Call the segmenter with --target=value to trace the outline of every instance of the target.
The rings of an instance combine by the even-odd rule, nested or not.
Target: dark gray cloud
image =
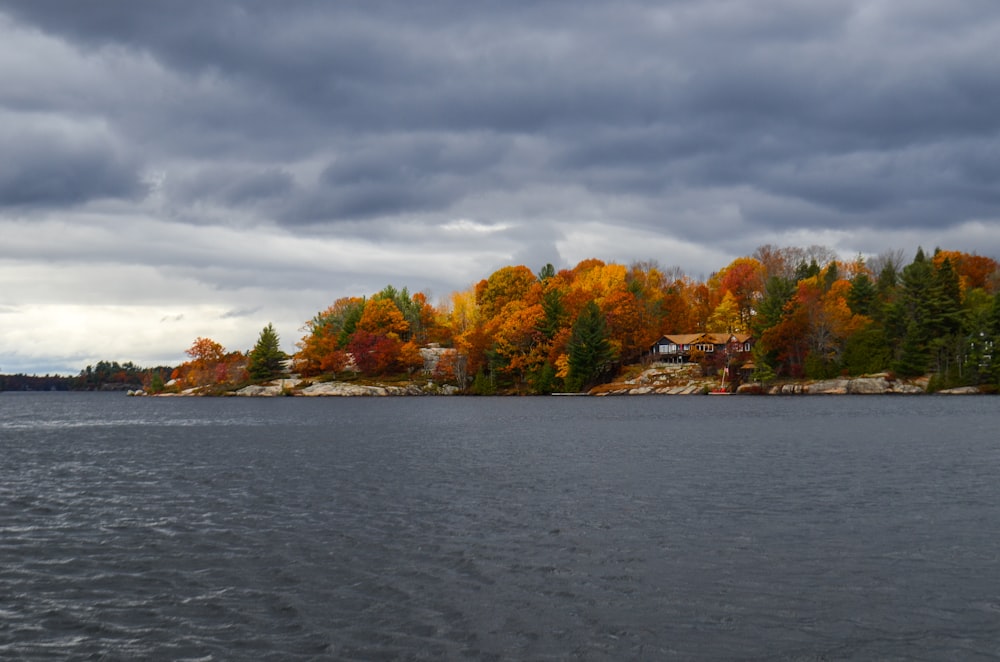
[[[171,198],[188,205],[205,202],[224,206],[239,207],[254,206],[271,200],[286,198],[292,193],[294,182],[292,176],[286,171],[276,167],[262,168],[227,167],[223,165],[217,165],[213,167],[193,169],[170,177],[165,186]]]
[[[1000,42],[1000,6],[991,0],[760,0],[403,1],[235,0],[112,2],[0,0],[0,78],[0,225],[0,274],[72,256],[72,265],[114,265],[147,275],[151,299],[169,298],[156,279],[180,278],[186,296],[226,295],[210,312],[184,312],[186,326],[244,309],[250,318],[311,292],[398,285],[447,293],[508,262],[564,266],[576,259],[656,259],[704,275],[763,243],[829,244],[845,255],[926,244],[1000,255]]]
[[[163,108],[139,116],[120,106],[103,111],[129,143],[143,137],[144,157],[202,160],[200,180],[167,188],[178,205],[207,200],[222,206],[282,198],[265,211],[292,225],[454,210],[458,201],[484,191],[517,191],[540,182],[583,187],[595,195],[643,195],[656,206],[665,190],[693,187],[749,187],[834,210],[842,227],[881,221],[898,227],[932,222],[927,218],[891,213],[901,201],[937,195],[948,200],[949,212],[933,211],[933,223],[958,223],[989,210],[994,203],[989,183],[970,181],[998,168],[996,156],[944,149],[942,161],[905,162],[913,149],[944,143],[964,144],[994,137],[1000,124],[1000,61],[991,56],[1000,10],[987,2],[963,2],[947,11],[930,2],[742,2],[406,3],[242,2],[215,0],[178,8],[174,2],[93,3],[85,11],[70,1],[0,3],[12,20],[67,41],[85,53],[151,58],[175,78],[161,91]],[[132,191],[114,163],[75,174],[71,171],[36,190],[10,183],[29,197],[69,202]],[[538,141],[539,159],[525,163],[500,162],[527,135]],[[244,186],[224,174],[210,175],[213,157],[245,162]],[[327,163],[313,181],[295,181],[284,165],[309,160]]]
[[[118,198],[133,199],[142,197],[146,191],[138,172],[138,162],[105,135],[96,135],[74,127],[33,125],[9,119],[8,124],[0,129],[0,147],[4,156],[0,161],[0,207],[75,205],[102,198]]]

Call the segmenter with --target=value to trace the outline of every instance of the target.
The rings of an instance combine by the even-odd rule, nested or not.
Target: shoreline
[[[836,395],[987,395],[986,391],[976,386],[967,386],[928,392],[929,376],[903,380],[886,373],[822,380],[789,380],[765,385],[757,382],[742,384],[736,391],[720,393],[714,381],[706,378],[686,379],[671,378],[671,373],[652,368],[633,379],[601,385],[587,392],[574,393],[558,392],[547,394],[496,394],[500,397],[590,397],[722,395],[769,396]],[[295,377],[290,377],[225,391],[210,387],[198,387],[175,392],[153,394],[140,390],[128,390],[125,395],[144,397],[413,397],[448,396],[483,397],[464,393],[456,386],[438,384],[430,380],[422,384],[413,382],[403,385],[374,382],[365,384],[339,381],[314,382]]]

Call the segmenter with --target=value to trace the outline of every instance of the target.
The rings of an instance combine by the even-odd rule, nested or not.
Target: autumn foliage
[[[650,347],[663,335],[709,332],[750,334],[754,342],[752,362],[758,379],[832,376],[888,370],[910,375],[929,369],[941,383],[1000,382],[1000,357],[994,359],[993,342],[1000,342],[1000,275],[996,259],[941,249],[928,257],[921,252],[907,265],[899,251],[842,262],[832,250],[814,245],[806,248],[765,245],[749,256],[738,257],[702,282],[652,261],[621,265],[590,258],[562,271],[546,264],[536,273],[523,264],[503,267],[463,291],[453,293],[434,307],[425,295],[389,286],[372,295],[340,298],[305,323],[293,369],[305,377],[349,373],[366,376],[419,373],[426,364],[422,348],[434,345],[454,350],[435,364],[432,377],[485,393],[500,388],[539,393],[586,386],[624,365],[648,360]],[[239,377],[246,358],[202,337],[187,351],[191,358],[174,376],[192,385]]]
[[[437,377],[447,376],[463,386],[504,384],[521,391],[545,392],[606,374],[610,368],[647,359],[650,346],[664,334],[711,332],[751,334],[756,343],[754,358],[760,378],[824,376],[892,368],[905,358],[906,319],[917,314],[903,305],[917,295],[904,277],[905,268],[898,256],[876,256],[870,268],[864,259],[842,262],[825,247],[779,248],[769,245],[758,248],[752,256],[739,257],[702,282],[651,261],[624,266],[591,258],[563,271],[546,264],[536,275],[525,265],[504,266],[465,291],[453,293],[438,309],[429,306],[425,296],[390,287],[368,298],[341,299],[307,323],[296,361],[304,375],[350,369],[368,376],[419,370],[419,347],[428,341],[455,348],[463,362],[460,377],[447,363],[439,365]],[[937,251],[926,267],[955,286],[938,285],[938,290],[965,319],[979,319],[983,333],[991,333],[999,266],[994,259],[952,251]],[[927,327],[911,343],[932,364],[968,363],[968,357],[944,358],[964,353],[955,328],[940,327],[936,335]],[[585,366],[571,360],[583,318],[602,336],[588,341],[601,348],[599,366]]]
[[[185,352],[191,359],[174,370],[171,378],[185,387],[201,387],[216,384],[238,383],[248,378],[247,368],[248,362],[246,355],[238,351],[228,353],[222,345],[209,338],[198,337]]]

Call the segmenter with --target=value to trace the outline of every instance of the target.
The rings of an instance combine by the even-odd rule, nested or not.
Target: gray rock
[[[238,390],[234,392],[236,396],[247,397],[272,397],[276,396],[280,393],[280,389],[275,386],[250,385]]]
[[[963,387],[959,387],[938,391],[939,394],[952,395],[967,395],[980,394],[981,392],[980,388],[976,386],[967,386]]]
[[[844,379],[836,379],[817,382],[806,385],[804,391],[811,394],[846,394],[848,387],[848,380]]]
[[[889,392],[891,385],[883,376],[858,378],[849,380],[847,387],[847,393],[852,394],[883,394]]]
[[[313,397],[320,396],[342,397],[355,396],[385,396],[389,394],[386,389],[381,387],[360,385],[338,382],[323,382],[325,383],[314,384],[305,388],[300,391],[301,395]]]
[[[287,391],[297,388],[302,382],[302,380],[294,378],[276,380],[263,385],[251,385],[235,391],[234,395],[248,397],[273,397],[282,395]]]

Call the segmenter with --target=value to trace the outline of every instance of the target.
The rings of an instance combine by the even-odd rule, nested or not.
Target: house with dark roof
[[[657,362],[682,364],[698,361],[707,375],[722,373],[728,379],[728,383],[734,386],[749,380],[755,368],[750,355],[753,345],[753,338],[748,334],[722,333],[706,333],[670,334],[662,336],[650,349],[651,358]]]
[[[650,352],[654,360],[669,363],[686,363],[691,361],[692,354],[715,357],[728,357],[734,359],[743,355],[748,355],[752,348],[753,338],[748,334],[712,333],[705,332],[689,334],[670,334],[662,336],[658,341],[651,346]]]

